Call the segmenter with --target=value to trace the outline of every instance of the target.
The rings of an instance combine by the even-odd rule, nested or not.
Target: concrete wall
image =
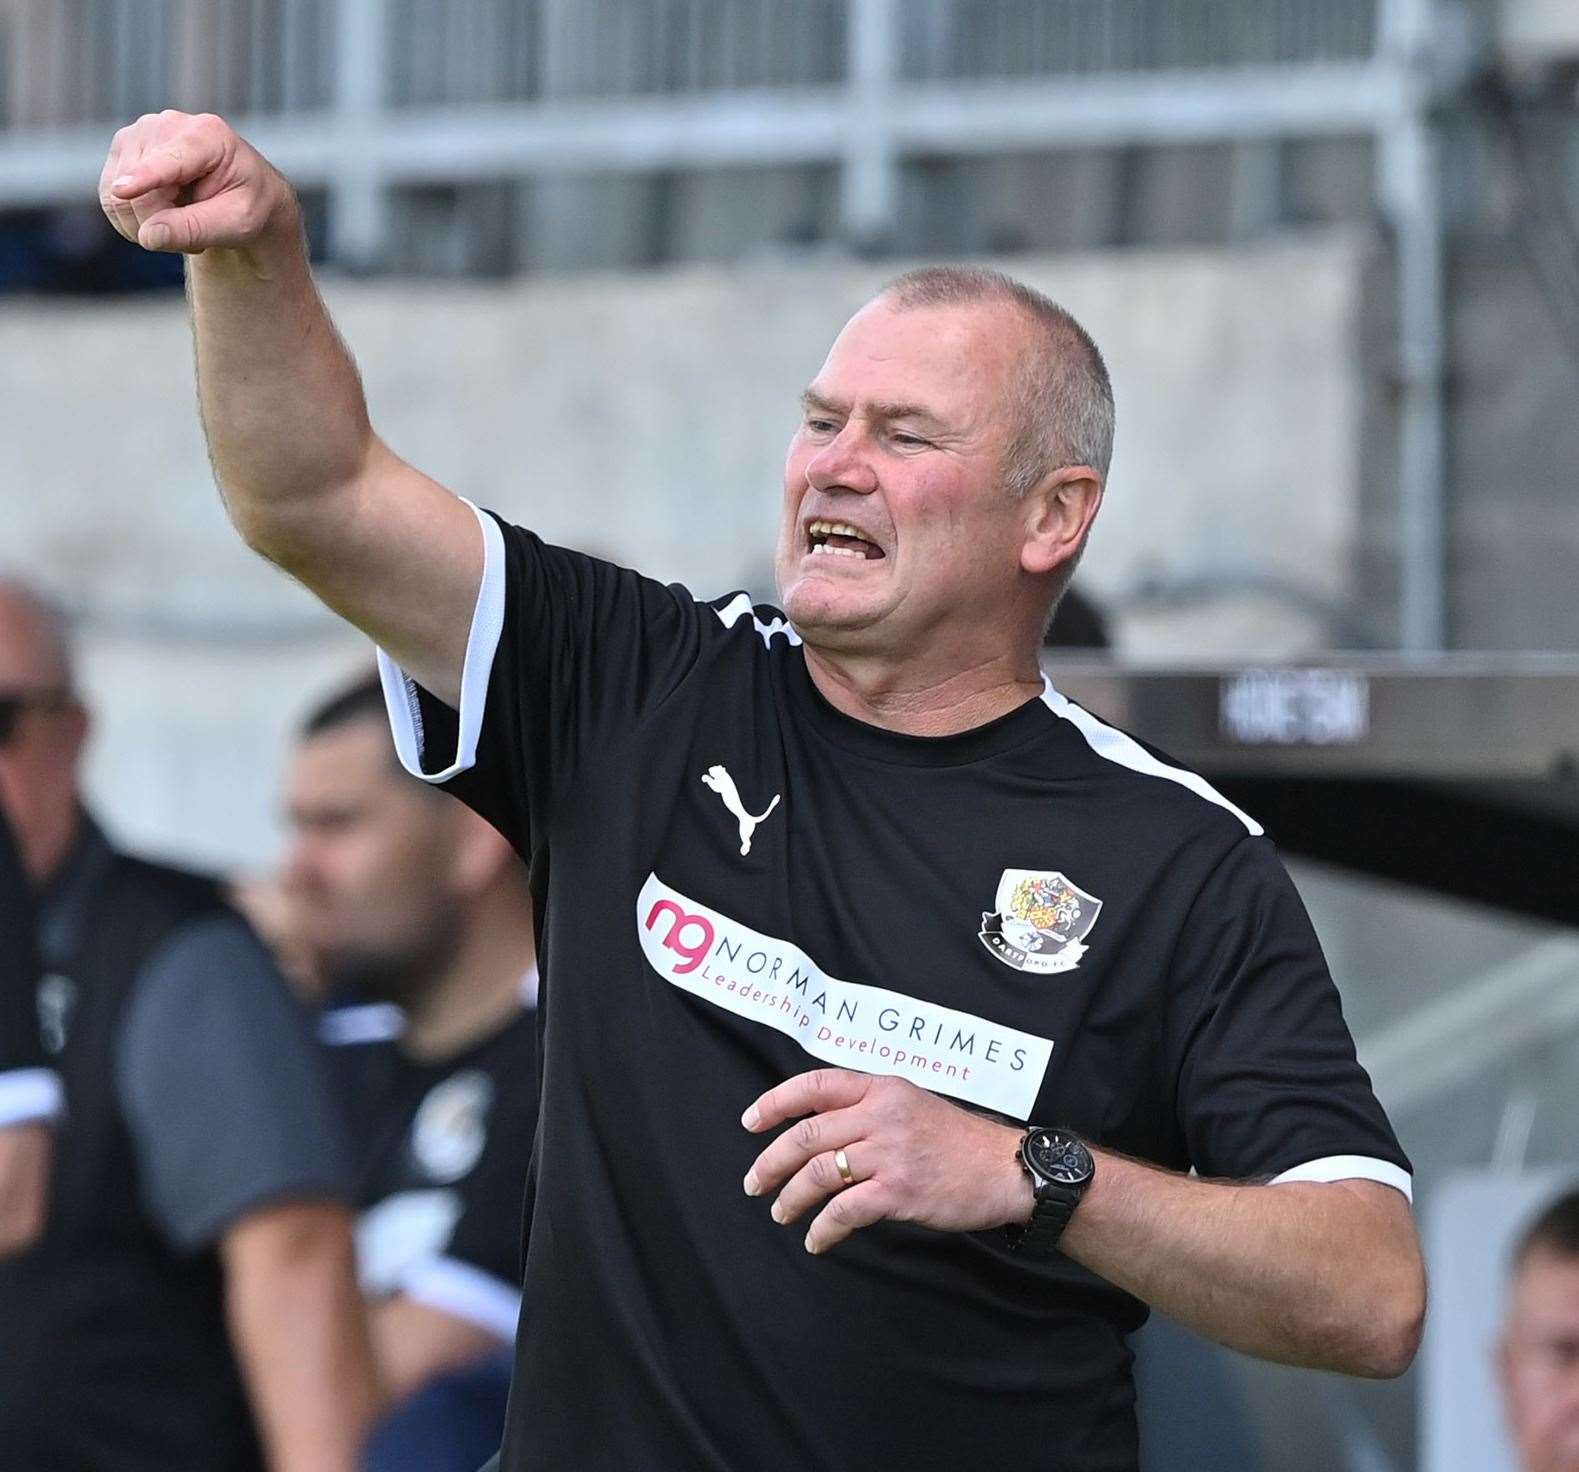
[[[841,322],[892,269],[767,265],[484,285],[330,283],[328,298],[364,369],[375,420],[393,447],[462,493],[565,541],[712,593],[743,585],[765,590],[784,445],[795,421],[795,402]],[[319,612],[304,592],[245,552],[229,529],[212,486],[195,415],[186,319],[179,300],[63,306],[0,305],[0,562],[26,569],[83,611],[85,677],[101,713],[92,780],[102,806],[127,836],[160,849],[229,863],[268,853],[280,741],[305,700],[366,655],[363,644]],[[1342,603],[1350,594],[1358,509],[1357,305],[1366,241],[1345,234],[1244,249],[1016,259],[1011,268],[1069,305],[1102,343],[1115,379],[1121,428],[1109,499],[1081,575],[1090,591],[1120,602],[1139,580],[1249,571]],[[1126,651],[1140,655],[1286,652],[1320,640],[1310,618],[1259,598],[1209,612],[1136,613],[1119,619]]]

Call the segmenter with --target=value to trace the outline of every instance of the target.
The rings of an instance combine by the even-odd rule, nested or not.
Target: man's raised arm
[[[199,391],[211,460],[231,517],[250,546],[302,581],[329,606],[367,633],[438,697],[456,705],[472,611],[482,573],[482,538],[473,514],[447,490],[395,456],[372,431],[356,367],[332,324],[311,277],[296,197],[284,177],[220,118],[169,111],[144,117],[116,134],[100,182],[100,203],[119,232],[147,249],[187,254]]]

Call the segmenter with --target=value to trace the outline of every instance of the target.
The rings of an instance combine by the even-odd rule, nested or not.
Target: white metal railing
[[[1075,74],[1317,64],[1366,58],[1374,50],[1377,34],[1377,0],[1150,0],[1145,5],[1126,0],[1069,0],[1053,5],[1041,0],[911,0],[906,6],[904,73],[909,76],[933,78],[1062,76]]]
[[[375,7],[384,39],[380,93],[390,108],[488,105],[556,98],[628,98],[835,85],[850,75],[848,58],[858,0],[341,0],[14,0],[0,8],[0,128],[31,129],[115,121],[169,104],[269,117],[308,113],[331,106],[344,51],[344,8]],[[1322,64],[1366,59],[1376,49],[1379,0],[906,0],[894,7],[890,70],[907,80],[972,80]]]
[[[1412,107],[1407,19],[1429,0],[466,0],[21,0],[0,8],[0,206],[80,199],[113,125],[162,106],[218,111],[239,122],[305,185],[331,193],[331,253],[351,265],[375,265],[386,226],[383,198],[393,186],[550,174],[826,162],[842,167],[845,234],[856,239],[879,237],[892,222],[901,159],[1024,149],[1381,132]]]

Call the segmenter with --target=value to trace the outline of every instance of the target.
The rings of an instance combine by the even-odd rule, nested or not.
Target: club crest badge
[[[1088,948],[1084,943],[1096,922],[1103,902],[1077,887],[1060,872],[1039,872],[1011,869],[1003,871],[995,897],[996,913],[983,913],[980,940],[995,957],[1014,969],[1035,974],[1055,974],[1074,970]]]
[[[429,1091],[416,1113],[411,1134],[411,1154],[428,1179],[443,1184],[455,1182],[473,1169],[486,1146],[488,1119],[495,1089],[489,1076],[478,1070],[467,1070],[448,1077]]]

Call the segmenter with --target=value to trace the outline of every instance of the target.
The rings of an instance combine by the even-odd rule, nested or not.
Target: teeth
[[[812,535],[840,535],[869,540],[865,534],[851,524],[824,520],[815,520],[808,525],[808,533]]]
[[[812,555],[845,557],[860,560],[867,560],[866,554],[854,548],[840,547],[835,547],[825,543],[815,543],[811,549]]]

